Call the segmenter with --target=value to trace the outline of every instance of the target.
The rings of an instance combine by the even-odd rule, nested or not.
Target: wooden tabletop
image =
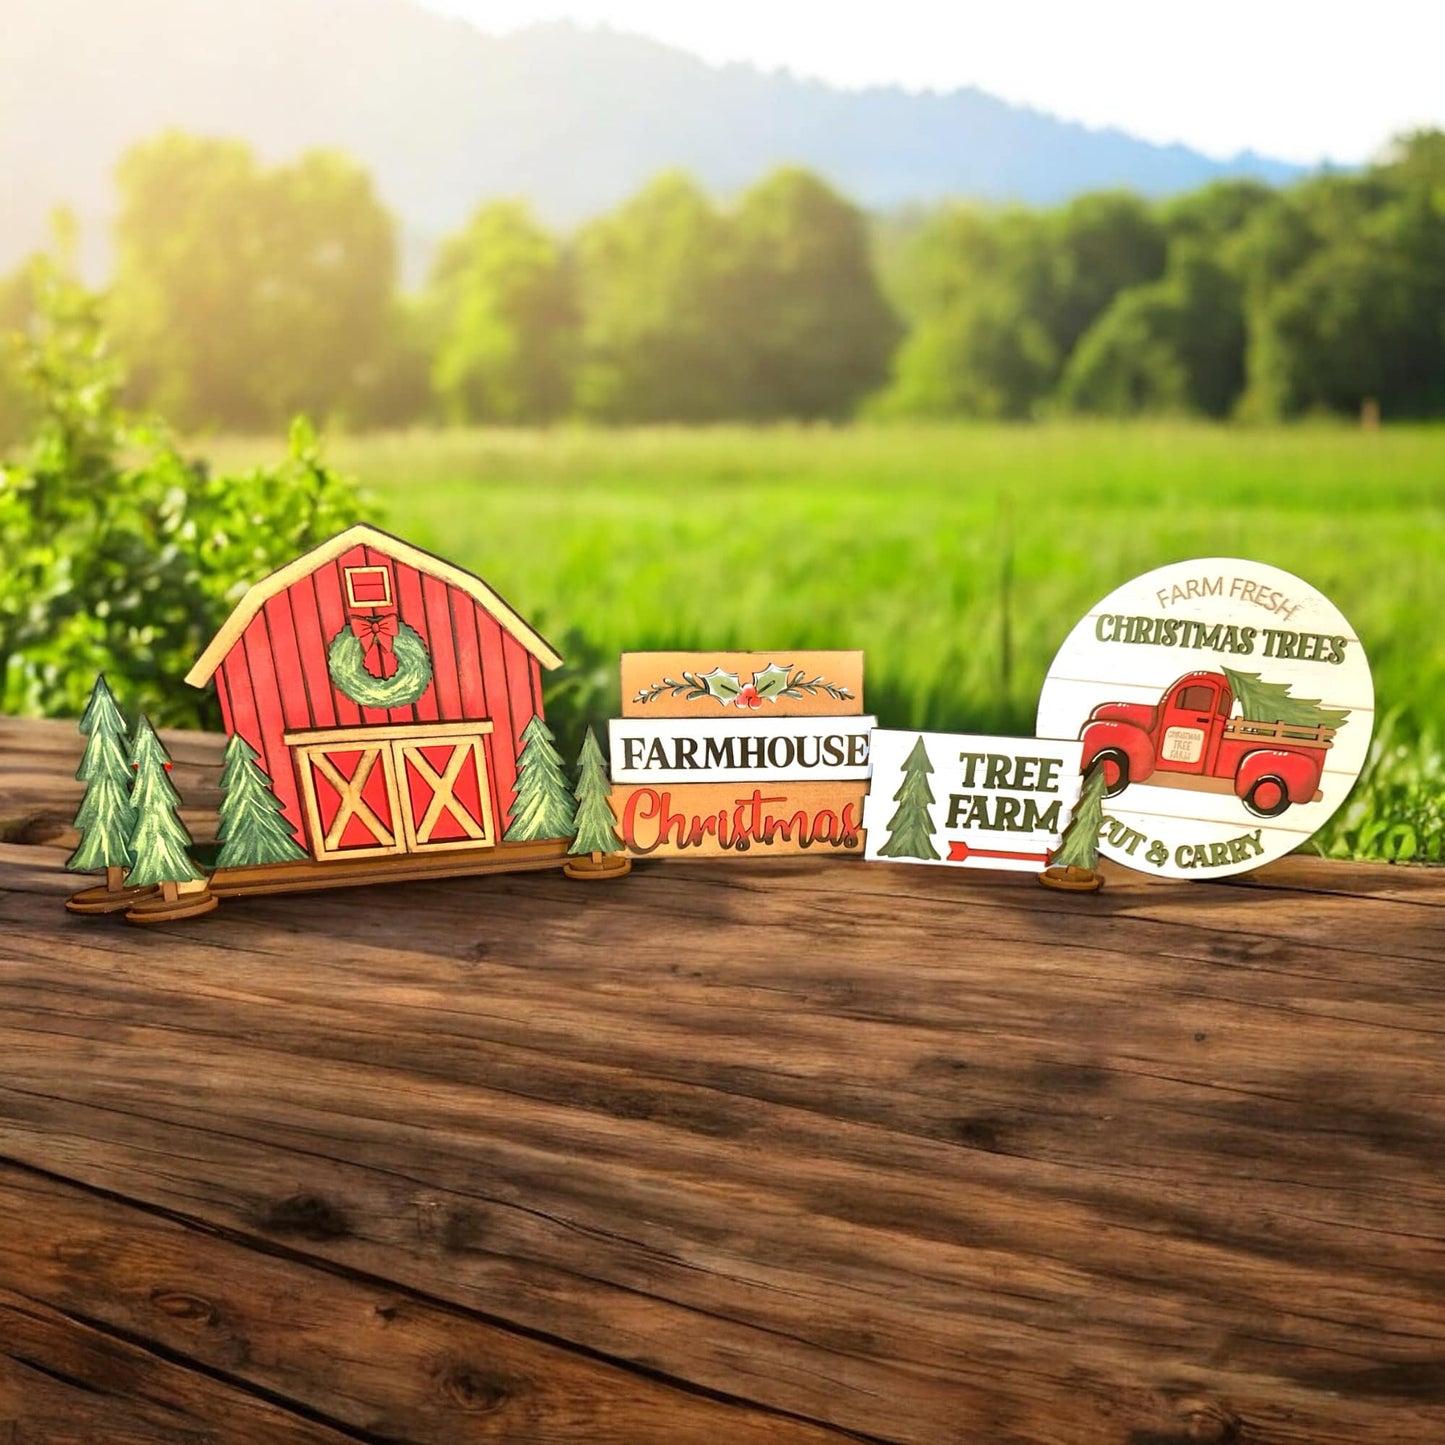
[[[1445,872],[1288,859],[1235,884],[1166,884],[1114,869],[1099,896],[1053,894],[1026,877],[825,860],[654,864],[601,888],[541,873],[227,902],[212,917],[150,930],[65,914],[64,829],[79,741],[68,725],[0,724],[0,835],[0,894],[0,1441],[29,1442],[583,1442],[587,1445],[787,1445],[844,1441],[1164,1445],[1445,1441]],[[171,735],[179,785],[203,808],[212,801],[219,740]]]

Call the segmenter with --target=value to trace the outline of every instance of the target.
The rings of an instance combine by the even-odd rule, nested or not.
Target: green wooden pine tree
[[[1318,699],[1305,699],[1291,696],[1289,684],[1264,681],[1260,673],[1239,672],[1225,666],[1223,670],[1235,699],[1239,703],[1243,720],[1264,723],[1281,723],[1294,726],[1339,728],[1345,724],[1350,711],[1324,707]]]
[[[273,791],[270,778],[260,765],[258,753],[237,733],[227,741],[221,785],[225,792],[219,808],[218,841],[221,845],[216,866],[223,868],[255,866],[301,860],[307,856],[296,842],[290,825],[286,822],[280,804]]]
[[[126,723],[102,674],[98,675],[79,728],[87,743],[76,776],[87,788],[73,822],[83,838],[65,866],[79,873],[106,869],[106,887],[112,891],[121,889],[124,875],[133,860],[129,842],[135,816],[131,800],[132,770],[126,756]]]
[[[180,799],[167,774],[170,758],[144,715],[137,724],[130,757],[136,773],[131,797],[136,817],[129,845],[134,859],[128,882],[132,886],[153,886],[201,880],[205,876],[196,869],[187,851],[191,840],[176,811]]]
[[[1097,762],[1092,765],[1083,782],[1080,797],[1065,831],[1059,849],[1049,858],[1049,866],[1055,868],[1071,867],[1089,871],[1096,870],[1098,858],[1098,839],[1103,817],[1103,804],[1106,784],[1103,765]]]
[[[579,777],[574,796],[578,805],[575,817],[576,834],[568,853],[574,855],[607,855],[619,851],[620,839],[615,829],[615,819],[608,801],[611,786],[604,759],[591,727],[588,727],[578,761]]]
[[[535,716],[523,733],[523,748],[520,759],[512,821],[503,838],[507,843],[572,837],[575,830],[575,803],[554,744],[554,736],[541,717]]]
[[[935,800],[927,778],[933,770],[921,735],[903,765],[903,782],[892,798],[900,805],[887,825],[889,832],[888,840],[878,851],[878,857],[938,860],[940,856],[933,846],[933,827],[928,808]]]

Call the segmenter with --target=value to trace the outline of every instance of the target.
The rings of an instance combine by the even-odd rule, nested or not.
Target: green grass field
[[[1438,722],[1445,681],[1445,428],[1389,428],[1374,434],[1323,425],[1260,431],[1184,424],[1044,426],[484,431],[335,438],[327,449],[332,462],[364,483],[392,528],[480,573],[562,650],[570,664],[549,690],[549,708],[570,743],[582,720],[604,720],[617,707],[616,653],[657,647],[863,647],[867,653],[867,706],[888,726],[1031,733],[1039,687],[1054,652],[1078,617],[1119,582],[1163,563],[1193,556],[1238,556],[1272,563],[1304,577],[1336,601],[1360,634],[1373,667],[1381,727],[1369,774],[1319,843],[1329,852],[1378,857],[1440,856],[1444,783]],[[274,445],[223,440],[205,449],[226,468],[274,455]]]

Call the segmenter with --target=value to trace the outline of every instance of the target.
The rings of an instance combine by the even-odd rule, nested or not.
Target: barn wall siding
[[[493,729],[484,746],[499,837],[510,824],[522,734],[533,717],[542,714],[540,663],[467,593],[393,558],[379,548],[357,546],[267,599],[215,674],[226,729],[240,735],[260,754],[286,818],[302,847],[307,845],[298,774],[283,734],[294,731],[370,725],[492,720]],[[348,624],[344,572],[347,566],[383,566],[390,568],[398,616],[421,636],[432,659],[433,679],[414,705],[389,709],[360,708],[331,684],[327,664],[329,642]]]

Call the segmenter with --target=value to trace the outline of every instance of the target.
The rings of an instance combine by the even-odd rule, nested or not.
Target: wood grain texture
[[[270,1445],[338,1445],[364,1437],[339,1430],[162,1357],[151,1350],[28,1297],[0,1288],[0,1431],[8,1445],[184,1445],[219,1445],[233,1441],[263,1441]]]
[[[115,1202],[29,1171],[0,1165],[0,1268],[27,1302],[44,1299],[50,1316],[88,1319],[87,1334],[149,1340],[170,1358],[224,1380],[229,1389],[293,1401],[311,1417],[366,1438],[421,1439],[447,1445],[476,1441],[575,1439],[609,1445],[722,1438],[748,1445],[825,1445],[839,1435],[676,1389],[380,1283],[308,1265],[292,1254],[263,1252],[246,1242]],[[15,1318],[0,1296],[0,1341],[16,1354]]]
[[[62,913],[72,881],[43,847],[0,850],[0,1276],[6,1288],[330,1429],[412,1440],[815,1440],[1153,1445],[1439,1441],[1445,1433],[1445,1125],[1441,1124],[1445,873],[1286,860],[1241,883],[1166,885],[1115,870],[1095,899],[1050,893],[1028,879],[835,860],[643,866],[613,889],[585,890],[547,873],[418,883],[399,889],[231,901],[210,920],[142,933]],[[471,1434],[453,1432],[435,1361],[443,1338],[486,1379],[525,1382]],[[657,1426],[672,1400],[689,1435]],[[150,1303],[153,1289],[175,1292],[174,1315]],[[386,1411],[419,1411],[394,1437]]]

